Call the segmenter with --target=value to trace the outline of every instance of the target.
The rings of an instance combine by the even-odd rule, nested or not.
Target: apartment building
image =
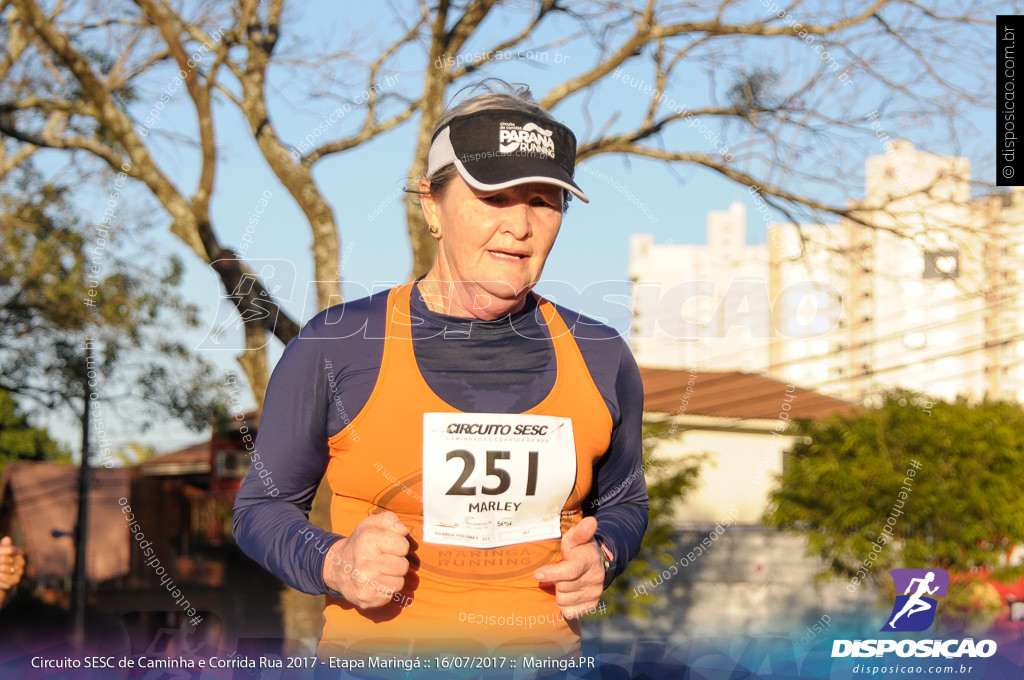
[[[643,365],[757,372],[846,399],[860,400],[894,386],[916,389],[947,400],[957,395],[1024,400],[1024,284],[1019,270],[1024,258],[1024,190],[972,198],[969,159],[919,151],[909,142],[897,140],[866,160],[865,197],[850,201],[851,215],[835,224],[769,224],[764,245],[747,245],[739,224],[745,217],[741,204],[708,216],[708,246],[656,245],[648,235],[634,235],[631,240],[631,274],[637,287],[634,333],[638,361]],[[665,294],[666,286],[703,277],[715,282],[716,296],[688,300],[690,307],[675,308],[679,297]],[[742,281],[764,279],[767,290],[759,306],[729,298],[728,292],[743,289]],[[690,323],[684,329],[702,328],[706,336],[681,339],[670,323],[681,313]],[[738,235],[727,241],[721,234],[726,224]],[[647,290],[661,280],[661,297]]]

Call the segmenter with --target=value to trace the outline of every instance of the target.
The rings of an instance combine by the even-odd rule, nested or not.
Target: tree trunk
[[[415,152],[409,173],[414,189],[418,188],[419,179],[427,174],[427,157],[434,126],[444,111],[446,90],[449,78],[447,71],[436,67],[437,60],[444,54],[447,45],[435,26],[434,38],[431,50],[429,66],[426,71],[420,117],[418,125]],[[432,265],[436,256],[437,241],[428,233],[428,227],[421,211],[418,198],[415,194],[407,194],[406,199],[406,212],[408,233],[413,255],[411,278],[415,278],[427,272]]]
[[[269,381],[269,372],[267,360],[267,351],[268,339],[266,330],[260,325],[244,323],[246,349],[237,358],[249,384],[257,405],[257,410],[262,411],[264,401]]]
[[[295,655],[308,652],[308,649],[302,649],[301,645],[312,643],[314,647],[319,641],[323,631],[325,600],[324,596],[309,595],[287,587],[281,595],[281,608],[283,615],[283,627],[285,634],[285,643],[282,652],[286,655]],[[314,500],[309,519],[313,524],[327,529],[331,528],[330,507],[332,493],[326,478],[322,480]]]

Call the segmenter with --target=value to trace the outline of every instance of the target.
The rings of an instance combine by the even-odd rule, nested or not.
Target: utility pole
[[[72,604],[74,619],[73,635],[75,648],[82,650],[85,639],[85,617],[87,582],[86,560],[87,556],[87,538],[89,495],[91,472],[89,457],[90,441],[91,391],[88,374],[92,363],[92,343],[87,335],[85,343],[85,362],[86,368],[82,376],[83,398],[82,440],[80,469],[78,483],[78,499],[77,520],[74,533],[75,551],[74,573],[72,583]]]

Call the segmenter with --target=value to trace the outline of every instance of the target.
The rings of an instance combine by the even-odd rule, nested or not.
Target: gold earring
[[[434,225],[428,225],[428,229],[431,234],[435,236],[439,234],[440,230],[438,226]]]

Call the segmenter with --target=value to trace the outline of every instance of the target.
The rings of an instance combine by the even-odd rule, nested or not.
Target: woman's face
[[[470,187],[457,173],[439,199],[428,195],[429,181],[421,181],[422,205],[428,224],[439,227],[437,259],[425,281],[441,282],[440,288],[448,287],[449,291],[427,288],[430,293],[444,296],[445,314],[470,318],[495,319],[520,309],[528,292],[540,277],[547,257],[556,239],[562,219],[562,188],[547,183],[531,183],[495,191],[479,191]]]

